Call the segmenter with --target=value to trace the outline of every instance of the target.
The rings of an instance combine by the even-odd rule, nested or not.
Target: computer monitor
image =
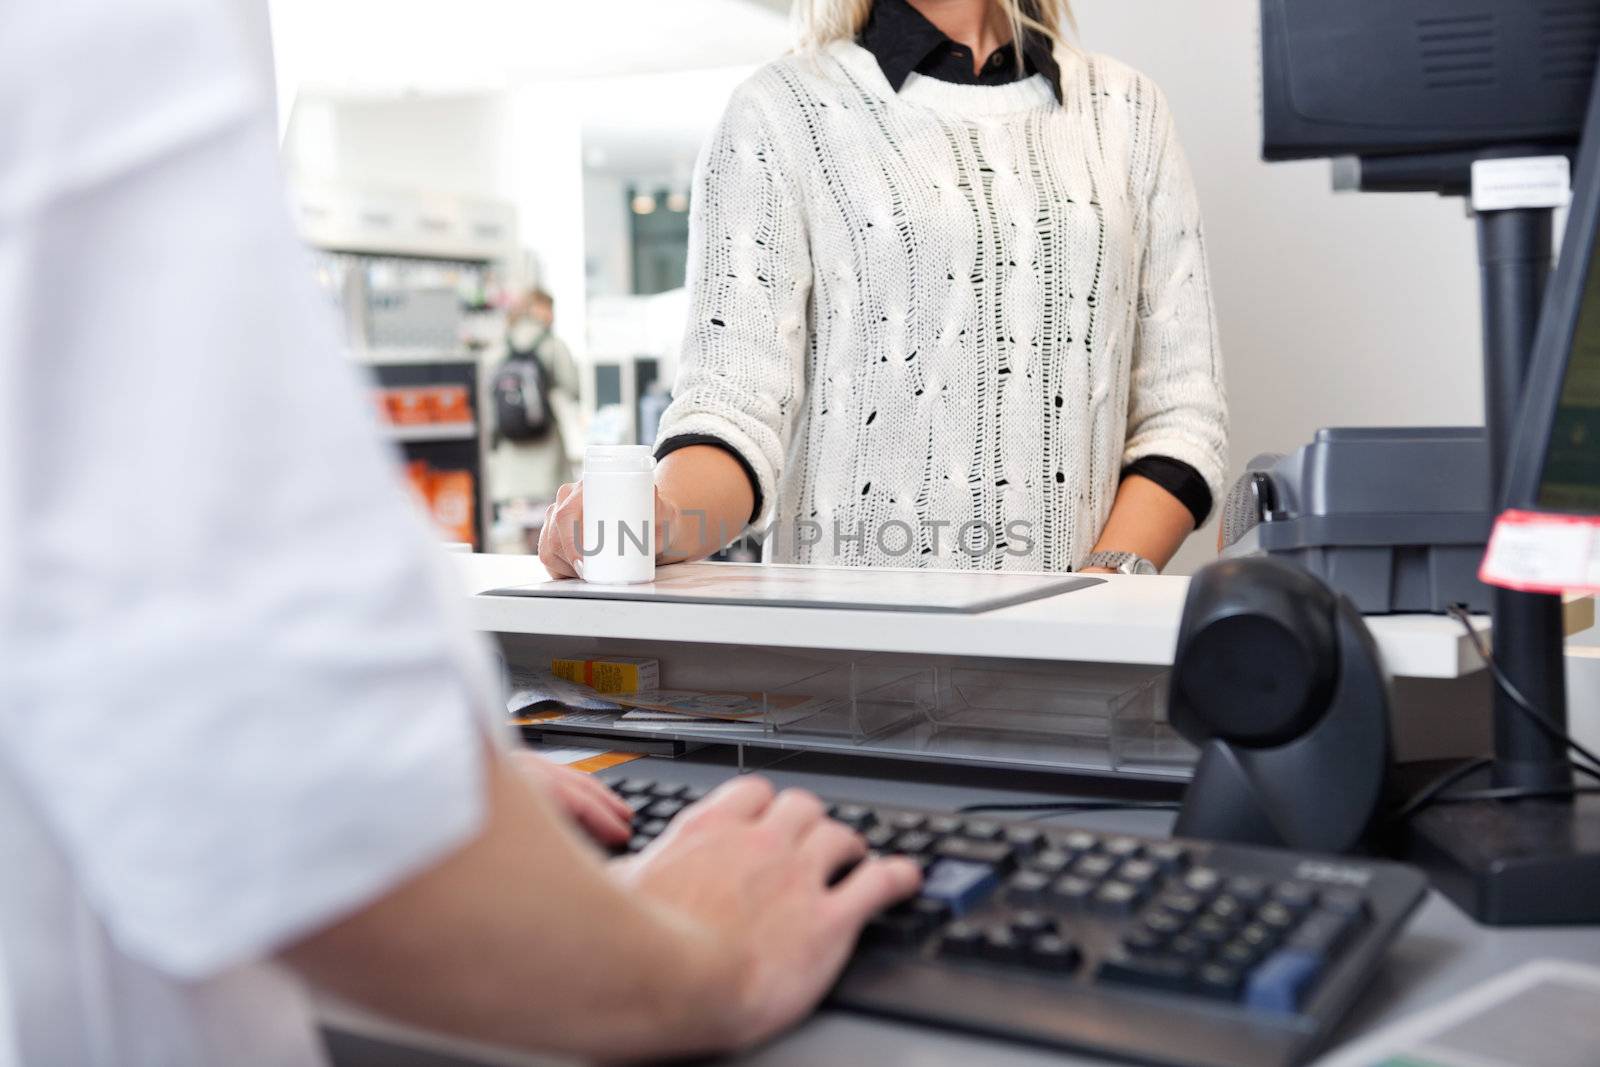
[[[1600,239],[1600,94],[1597,90],[1591,103],[1573,186],[1573,195],[1559,262],[1548,287],[1532,355],[1507,469],[1502,504],[1509,509],[1600,516]]]
[[[1572,143],[1581,125],[1600,40],[1600,0],[1261,0],[1263,155],[1267,160],[1457,152],[1504,146],[1559,146]]]

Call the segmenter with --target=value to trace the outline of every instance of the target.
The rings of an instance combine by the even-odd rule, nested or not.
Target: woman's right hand
[[[558,578],[583,577],[583,559],[580,549],[583,515],[583,494],[581,481],[562,485],[554,502],[547,507],[539,540],[539,558],[550,575]],[[657,487],[654,492],[655,509],[656,553],[659,562],[665,549],[663,533],[672,529],[677,519],[677,509],[663,498]]]

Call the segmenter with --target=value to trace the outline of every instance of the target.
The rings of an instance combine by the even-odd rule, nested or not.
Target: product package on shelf
[[[475,508],[476,480],[470,471],[435,469],[424,460],[414,460],[407,464],[408,479],[427,510],[440,534],[445,540],[476,545]]]
[[[632,693],[660,688],[660,662],[654,658],[631,657],[597,657],[593,658],[558,658],[553,660],[551,668],[556,677],[587,686],[599,693]]]

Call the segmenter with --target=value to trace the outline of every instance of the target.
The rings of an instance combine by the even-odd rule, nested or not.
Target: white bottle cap
[[[589,473],[648,473],[652,471],[654,462],[653,451],[648,445],[591,445],[586,448],[584,460],[584,472]]]

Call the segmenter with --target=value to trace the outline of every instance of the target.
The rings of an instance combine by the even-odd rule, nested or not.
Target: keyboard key
[[[1257,911],[1255,921],[1281,936],[1296,924],[1296,916],[1280,902],[1270,900]]]
[[[1030,854],[1040,849],[1045,841],[1043,832],[1036,828],[1030,827],[1014,827],[1006,831],[1003,839],[1022,854]]]
[[[1194,962],[1202,961],[1210,957],[1211,947],[1205,943],[1185,933],[1171,938],[1166,945],[1166,952],[1172,956]]]
[[[935,843],[935,838],[927,832],[919,830],[901,833],[893,842],[892,851],[908,855],[920,855],[929,852]]]
[[[1014,875],[1007,885],[1007,899],[1016,904],[1031,904],[1043,900],[1050,885],[1050,876],[1042,872],[1030,870],[1023,870]]]
[[[1286,949],[1280,949],[1249,973],[1245,989],[1245,1003],[1251,1010],[1283,1014],[1297,1013],[1325,966],[1325,958],[1315,953]]]
[[[1024,860],[1025,867],[1050,875],[1058,875],[1064,872],[1071,863],[1071,857],[1066,853],[1056,849],[1046,849]]]
[[[875,816],[870,810],[863,806],[855,804],[841,804],[834,809],[832,817],[838,821],[850,826],[858,831],[863,831],[872,825],[875,821]]]
[[[1243,985],[1243,976],[1238,968],[1222,963],[1203,964],[1198,970],[1191,991],[1198,995],[1218,1000],[1237,1001]]]
[[[1152,955],[1166,952],[1169,938],[1144,927],[1138,927],[1128,932],[1122,939],[1122,945],[1125,952],[1131,955]]]
[[[1096,883],[1074,875],[1067,875],[1055,881],[1051,887],[1051,896],[1058,902],[1069,907],[1081,907],[1086,905],[1095,892]]]
[[[1311,913],[1291,934],[1286,945],[1287,949],[1300,950],[1328,957],[1334,956],[1343,946],[1353,926],[1353,922],[1349,917],[1325,910],[1318,910]]]
[[[1187,932],[1201,942],[1211,945],[1219,945],[1231,938],[1233,927],[1219,920],[1213,915],[1203,915],[1190,925]]]
[[[1243,903],[1252,906],[1257,906],[1264,902],[1269,890],[1268,882],[1262,878],[1251,876],[1239,876],[1228,879],[1226,886],[1226,893]]]
[[[934,846],[933,853],[936,857],[1009,869],[1014,864],[1014,849],[1003,841],[980,841],[962,837],[947,837]]]
[[[990,820],[968,820],[961,826],[961,831],[966,837],[979,841],[997,841],[1003,836],[1003,828],[997,823]]]
[[[1235,938],[1222,946],[1215,955],[1218,961],[1240,971],[1247,970],[1259,960],[1262,954],[1260,950],[1239,939]]]
[[[1142,842],[1134,838],[1123,836],[1117,836],[1105,840],[1102,845],[1102,849],[1108,854],[1124,860],[1137,858],[1143,854],[1144,847]]]
[[[1189,871],[1183,878],[1181,884],[1186,890],[1199,896],[1208,898],[1218,891],[1222,880],[1218,872],[1210,868],[1198,867]]]
[[[640,834],[635,834],[630,840],[626,847],[627,851],[631,853],[636,853],[641,851],[647,847],[651,843],[653,839],[647,836]]]
[[[1183,991],[1189,987],[1195,974],[1194,964],[1186,960],[1163,956],[1129,956],[1122,958],[1113,958],[1103,961],[1097,973],[1098,980],[1150,990],[1169,991]]]
[[[639,815],[643,810],[658,802],[647,793],[637,793],[624,797],[629,808],[635,815]]]
[[[1095,893],[1092,902],[1095,910],[1109,914],[1122,915],[1132,914],[1144,896],[1137,887],[1118,881],[1110,881],[1103,884]]]
[[[1011,928],[1020,936],[1033,936],[1055,932],[1056,926],[1055,920],[1047,914],[1034,910],[1024,910],[1014,914],[1010,919]]]
[[[870,828],[862,835],[869,849],[878,852],[887,850],[891,842],[896,839],[897,833],[891,826],[879,824]]]
[[[919,897],[895,907],[873,918],[864,930],[864,936],[870,943],[906,947],[918,944],[947,920],[951,912],[941,901]]]
[[[1181,932],[1188,924],[1185,919],[1167,910],[1157,908],[1146,912],[1141,921],[1143,926],[1158,935],[1165,937]]]
[[[1123,863],[1117,871],[1116,876],[1118,880],[1142,887],[1152,887],[1159,876],[1159,870],[1156,865],[1147,860],[1135,859]]]
[[[1073,944],[1054,934],[1041,934],[1027,943],[1023,962],[1037,969],[1059,973],[1067,973],[1077,970],[1081,955]]]
[[[1238,899],[1230,895],[1225,894],[1214,899],[1206,910],[1206,914],[1217,919],[1231,928],[1242,924],[1248,917],[1247,909]]]
[[[679,784],[657,783],[651,790],[652,794],[660,799],[669,800],[681,799],[688,789],[687,785]]]
[[[962,821],[959,817],[945,815],[941,816],[936,815],[929,818],[925,828],[928,832],[938,835],[948,835],[958,832],[962,825]]]
[[[667,822],[662,819],[652,819],[645,822],[638,828],[638,832],[647,837],[654,838],[664,832],[667,826]]]
[[[1098,881],[1108,876],[1117,864],[1115,860],[1109,856],[1098,854],[1090,854],[1079,859],[1072,869],[1074,874],[1080,877],[1094,881]]]
[[[1236,935],[1236,939],[1247,945],[1260,956],[1266,952],[1276,946],[1282,935],[1282,931],[1258,922],[1252,922],[1243,927]]]
[[[997,884],[998,875],[993,865],[965,862],[949,859],[940,859],[928,870],[921,893],[923,897],[944,902],[955,916],[964,915],[987,898]]]
[[[669,820],[676,816],[684,807],[683,801],[675,799],[662,799],[655,802],[643,811],[647,817],[665,820]]]
[[[698,787],[690,787],[684,791],[680,799],[687,805],[691,805],[704,799],[708,794],[709,790]]]
[[[1186,920],[1194,917],[1201,911],[1204,905],[1202,898],[1185,890],[1170,890],[1158,896],[1154,905]]]
[[[1084,831],[1073,831],[1064,835],[1059,841],[1060,847],[1068,852],[1077,854],[1095,851],[1099,845],[1099,840],[1094,834]]]
[[[1292,912],[1303,913],[1315,906],[1318,896],[1316,888],[1308,883],[1292,881],[1286,881],[1275,886],[1272,893],[1272,899],[1282,904]]]
[[[962,922],[955,922],[944,929],[940,942],[940,952],[944,955],[959,957],[971,957],[977,955],[983,936],[983,930],[977,924]]]
[[[1015,962],[1022,954],[1023,950],[1022,943],[1009,927],[997,926],[986,929],[978,949],[980,957],[996,962],[1003,963]]]
[[[1161,870],[1169,874],[1178,872],[1186,868],[1189,858],[1187,849],[1181,845],[1169,842],[1149,846],[1146,851],[1146,858],[1157,865]]]
[[[926,933],[912,918],[903,915],[885,914],[871,919],[862,931],[862,944],[880,946],[911,947],[917,944]]]
[[[616,792],[623,794],[649,793],[656,784],[653,780],[641,778],[630,778],[621,782],[614,787]]]
[[[927,817],[921,814],[912,812],[902,812],[890,817],[889,825],[900,831],[916,831],[921,830],[927,821]]]

